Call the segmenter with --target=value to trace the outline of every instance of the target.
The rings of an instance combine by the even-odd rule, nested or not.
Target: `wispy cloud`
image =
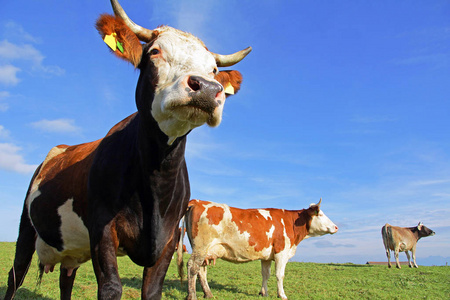
[[[42,42],[40,38],[32,35],[25,31],[23,27],[19,24],[15,22],[11,21],[7,21],[4,25],[4,37],[7,39],[15,40],[19,40],[27,42],[30,42],[34,44],[38,44]]]
[[[10,133],[7,129],[4,128],[4,126],[0,125],[0,139],[4,139],[9,137]]]
[[[9,143],[0,143],[0,169],[25,174],[31,173],[36,169],[37,165],[31,165],[26,163],[22,155],[20,154],[21,148],[13,144]]]
[[[334,248],[339,247],[350,248],[354,248],[357,246],[354,244],[347,244],[337,243],[333,243],[327,240],[321,240],[323,241],[318,241],[314,243],[317,248]]]
[[[446,53],[436,53],[434,54],[422,55],[401,59],[395,61],[395,64],[400,65],[406,66],[415,65],[427,65],[431,66],[435,68],[439,68],[448,66],[450,59],[450,55]]]
[[[361,116],[357,115],[359,116],[355,116],[350,120],[351,122],[367,124],[372,123],[379,123],[392,122],[396,120],[394,118],[386,116]]]
[[[10,93],[7,91],[0,91],[0,112],[4,112],[8,110],[9,106],[4,100],[10,97]],[[0,78],[1,76],[1,70],[0,72]],[[1,83],[1,78],[0,81]]]
[[[61,119],[49,120],[45,119],[43,120],[31,123],[31,125],[35,128],[46,132],[59,133],[72,133],[77,134],[81,133],[81,128],[75,125],[75,121],[71,119]]]

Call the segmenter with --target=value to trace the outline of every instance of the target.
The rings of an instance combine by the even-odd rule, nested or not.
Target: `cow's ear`
[[[96,22],[96,27],[102,38],[114,53],[119,57],[131,63],[136,67],[139,65],[142,55],[142,45],[138,38],[120,18],[107,14],[102,14]]]
[[[312,217],[313,216],[317,216],[319,213],[320,209],[319,205],[312,203],[308,209],[307,210],[308,214]]]
[[[228,96],[236,94],[240,89],[240,88],[242,81],[242,76],[240,72],[233,70],[228,70],[226,71],[220,71],[215,77],[216,80],[220,83],[221,83],[224,88],[226,96],[228,97]]]

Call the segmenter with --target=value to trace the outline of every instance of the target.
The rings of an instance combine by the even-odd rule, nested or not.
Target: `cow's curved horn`
[[[117,0],[111,0],[111,4],[114,12],[116,16],[121,18],[125,23],[137,36],[140,40],[144,42],[148,42],[151,41],[153,31],[149,29],[140,26],[134,23],[127,15]]]
[[[253,47],[247,47],[247,48],[230,55],[222,55],[211,52],[215,59],[218,67],[226,67],[231,66],[241,61],[247,55],[251,52],[252,48]]]
[[[317,205],[319,208],[322,200],[322,199],[320,197],[319,203],[318,201]]]

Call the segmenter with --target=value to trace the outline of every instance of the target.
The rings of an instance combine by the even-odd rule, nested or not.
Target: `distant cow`
[[[12,299],[23,281],[35,251],[38,255],[41,274],[52,270],[60,263],[60,291],[62,299],[70,299],[74,281],[78,267],[91,258],[97,281],[99,299],[121,299],[122,289],[117,262],[117,255],[128,255],[133,262],[144,267],[141,295],[142,299],[160,299],[165,275],[179,237],[178,224],[187,208],[190,197],[190,188],[185,158],[186,136],[191,130],[206,123],[210,126],[219,126],[227,93],[232,95],[239,90],[242,78],[239,72],[231,70],[219,73],[218,67],[226,67],[236,64],[250,52],[251,48],[229,55],[220,55],[209,51],[201,40],[190,34],[167,26],[162,26],[152,30],[141,27],[130,20],[117,1],[111,0],[115,16],[104,14],[97,20],[97,28],[103,39],[117,56],[126,60],[140,70],[135,96],[138,112],[128,117],[113,127],[105,137],[93,142],[73,146],[61,145],[53,148],[35,172],[28,189],[21,218],[14,262],[9,274],[5,299]]]
[[[298,245],[302,240],[311,237],[320,236],[328,233],[333,234],[337,232],[338,228],[320,209],[321,200],[318,204],[311,204],[308,209],[296,210],[289,210],[269,208],[265,209],[241,209],[222,204],[198,200],[191,200],[185,218],[187,232],[192,248],[192,254],[188,262],[188,299],[196,299],[196,278],[198,274],[205,298],[213,297],[206,278],[208,263],[220,258],[230,262],[241,263],[257,260],[261,260],[262,272],[263,279],[260,294],[268,297],[267,283],[270,275],[271,260],[275,261],[278,292],[278,296],[287,300],[283,286],[283,282],[286,264],[290,258],[294,256]],[[182,260],[178,260],[180,276],[182,276]]]
[[[388,260],[388,267],[391,268],[390,255],[390,250],[394,251],[396,262],[396,267],[401,268],[398,257],[400,252],[405,252],[408,259],[409,267],[413,267],[408,251],[412,252],[414,267],[418,268],[418,265],[416,264],[415,253],[418,240],[423,237],[432,236],[436,233],[422,224],[420,221],[416,227],[402,227],[392,226],[386,223],[382,228],[381,232],[386,253]]]

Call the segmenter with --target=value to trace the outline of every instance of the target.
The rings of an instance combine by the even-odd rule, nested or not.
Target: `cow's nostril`
[[[199,77],[194,76],[190,76],[188,80],[188,84],[190,88],[194,91],[196,91],[200,90],[201,86],[200,87],[200,82],[198,78]]]

